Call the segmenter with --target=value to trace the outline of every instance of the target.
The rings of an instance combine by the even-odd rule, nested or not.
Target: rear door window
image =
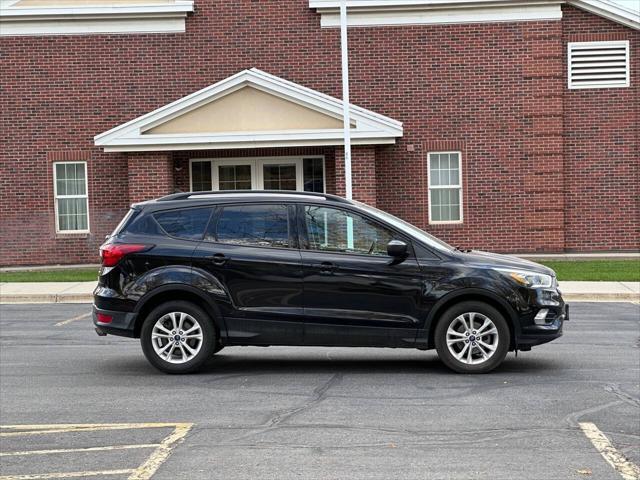
[[[156,220],[162,228],[168,235],[179,238],[190,240],[201,240],[203,236],[213,210],[211,207],[199,208],[181,209],[155,213],[154,216]]]
[[[289,207],[284,204],[263,204],[261,205],[238,205],[226,206],[222,208],[215,225],[211,225],[205,239],[213,242],[240,245],[267,247],[292,248],[293,244],[289,218]]]

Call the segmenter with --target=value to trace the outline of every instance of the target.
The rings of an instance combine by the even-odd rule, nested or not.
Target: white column
[[[352,180],[351,157],[350,117],[349,82],[348,46],[347,33],[347,0],[341,0],[340,9],[341,33],[341,56],[342,60],[343,106],[344,147],[345,193],[347,199],[352,199]]]

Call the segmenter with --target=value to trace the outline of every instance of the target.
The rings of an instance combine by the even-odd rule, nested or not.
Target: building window
[[[197,161],[193,160],[190,165],[191,183],[191,191],[197,192],[202,191],[212,191],[212,178],[211,161],[208,160],[204,161]]]
[[[433,224],[444,223],[461,223],[463,218],[462,211],[462,180],[461,157],[460,152],[436,152],[428,154],[428,176],[429,198],[429,222]]]
[[[57,162],[53,164],[54,174],[54,191],[55,203],[56,231],[60,233],[89,233],[88,195],[87,180],[87,162]]]
[[[630,87],[629,41],[609,41],[607,42],[568,42],[568,89],[574,89]]]
[[[303,161],[303,171],[304,191],[308,192],[323,193],[325,192],[324,162],[324,158],[305,158]]]

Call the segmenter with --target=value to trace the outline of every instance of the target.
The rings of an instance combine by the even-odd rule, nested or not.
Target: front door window
[[[394,237],[391,231],[365,217],[352,212],[330,207],[314,206],[305,206],[305,219],[310,249],[320,251],[359,254],[381,256],[387,256],[387,245]]]
[[[268,158],[210,159],[195,159],[190,161],[190,185],[191,191],[268,190],[302,191],[323,193],[325,189],[324,157],[270,157]]]

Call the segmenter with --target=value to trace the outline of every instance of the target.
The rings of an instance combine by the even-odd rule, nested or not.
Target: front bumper
[[[569,320],[569,305],[565,303],[559,290],[555,289],[540,289],[529,295],[529,311],[520,318],[521,331],[517,337],[517,348],[520,350],[528,350],[533,346],[540,345],[555,340],[563,335],[563,326],[564,322]],[[536,321],[536,315],[544,310],[548,311],[543,321]]]
[[[110,334],[113,335],[129,337],[135,337],[135,322],[137,314],[134,312],[126,312],[102,309],[93,304],[92,315],[93,321],[98,335]],[[98,313],[111,317],[111,321],[107,323],[98,321]]]

